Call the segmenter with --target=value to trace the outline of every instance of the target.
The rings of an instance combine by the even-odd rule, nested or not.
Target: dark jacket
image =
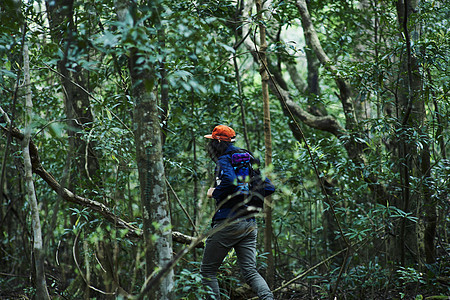
[[[231,158],[232,154],[242,150],[231,143],[224,154],[218,158],[216,165],[216,186],[212,195],[216,202],[217,211],[213,218],[214,221],[231,217],[237,214],[242,215],[246,215],[245,210],[248,205],[244,205],[243,200],[248,197],[248,194],[242,194],[237,184],[238,180],[231,162]],[[266,182],[268,182],[273,189],[266,194],[269,194],[273,193],[274,187],[266,177]]]

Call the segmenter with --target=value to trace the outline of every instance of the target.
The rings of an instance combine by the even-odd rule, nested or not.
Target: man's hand
[[[207,192],[207,196],[208,198],[212,198],[212,195],[215,189],[216,188],[209,188]]]

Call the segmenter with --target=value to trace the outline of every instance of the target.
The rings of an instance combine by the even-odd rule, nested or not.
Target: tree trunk
[[[389,201],[389,196],[386,192],[385,188],[379,183],[377,177],[372,173],[365,173],[361,171],[367,163],[364,151],[368,150],[365,144],[360,141],[358,134],[359,130],[351,96],[351,88],[345,80],[339,76],[336,68],[324,51],[321,45],[311,20],[306,4],[305,0],[297,0],[296,4],[301,16],[302,24],[305,36],[320,63],[330,72],[334,75],[336,84],[339,90],[339,99],[343,108],[346,122],[344,129],[334,117],[327,115],[319,110],[313,112],[319,115],[314,115],[304,110],[296,103],[291,98],[287,85],[284,81],[282,75],[269,64],[267,66],[270,70],[272,74],[269,86],[273,94],[278,97],[284,112],[290,118],[296,118],[305,124],[310,127],[329,132],[339,138],[345,135],[351,137],[345,141],[344,146],[349,157],[355,165],[361,167],[356,170],[359,172],[358,177],[363,178],[375,195],[377,202],[385,204]],[[244,44],[252,53],[255,61],[259,60],[255,45],[248,39],[244,39]],[[246,37],[250,29],[249,24],[242,24],[243,37]],[[292,124],[291,120],[289,125],[294,134],[298,129]],[[243,15],[249,14],[249,8],[247,4],[244,8]],[[297,85],[301,90],[306,86],[297,80]],[[290,73],[295,74],[294,69],[290,68]]]
[[[150,66],[151,71],[146,70],[144,64],[138,64],[139,59],[144,53],[138,52],[137,48],[131,48],[129,59],[129,69],[131,77],[131,88],[134,107],[133,121],[135,130],[136,156],[139,176],[145,247],[146,269],[146,277],[152,277],[160,268],[164,268],[172,259],[172,239],[171,222],[163,159],[160,122],[160,115],[157,103],[157,98],[154,91],[156,79],[154,66]],[[174,285],[173,270],[171,269],[165,277],[160,281],[158,286],[151,288],[149,294],[149,299],[171,299]],[[128,3],[120,1],[115,1],[117,11],[120,21],[128,14]],[[159,8],[154,6],[155,11]]]
[[[405,55],[401,56],[398,95],[398,116],[400,126],[398,140],[398,151],[401,164],[400,168],[402,195],[401,202],[397,205],[406,213],[412,213],[415,217],[419,207],[425,216],[423,226],[419,226],[422,220],[417,223],[404,218],[400,226],[399,236],[396,241],[395,258],[401,265],[409,265],[417,261],[424,252],[424,260],[428,263],[433,263],[435,258],[435,240],[437,216],[436,211],[436,202],[433,201],[430,186],[431,172],[429,140],[425,124],[426,118],[426,113],[424,100],[420,98],[420,92],[423,87],[419,64],[411,49],[412,42],[409,32],[410,20],[418,4],[417,1],[397,0],[397,16],[400,29],[402,33],[401,38],[405,44]],[[422,138],[421,142],[424,146],[420,152],[416,151],[415,143],[409,133],[413,130]],[[411,176],[421,177],[421,194],[412,191]],[[424,228],[425,232],[421,233],[420,227]]]
[[[86,72],[78,65],[69,70],[67,65],[70,60],[69,55],[70,51],[89,51],[78,46],[74,38],[77,34],[77,29],[73,19],[74,9],[73,11],[74,0],[62,0],[50,1],[46,0],[46,4],[49,15],[49,21],[52,38],[57,44],[61,44],[64,55],[62,59],[58,62],[58,70],[62,76],[61,80],[64,88],[64,94],[66,114],[68,122],[68,130],[70,150],[75,162],[74,164],[75,170],[71,179],[71,184],[76,186],[76,181],[88,179],[88,182],[82,182],[83,186],[90,186],[91,188],[102,185],[99,171],[100,167],[95,142],[91,141],[86,142],[81,136],[82,133],[89,131],[94,119],[91,108],[89,96],[85,91],[87,86]]]
[[[425,143],[420,155],[421,155],[421,173],[423,177],[422,190],[424,200],[423,207],[423,211],[425,216],[424,221],[424,242],[425,260],[427,264],[432,264],[436,262],[436,247],[435,243],[437,222],[437,211],[436,202],[433,198],[432,188],[430,154],[430,146],[428,145],[432,142],[428,139]]]
[[[308,90],[307,88],[308,106],[307,111],[315,116],[326,116],[327,112],[326,108],[323,103],[317,101],[317,98],[320,94],[320,81],[319,72],[320,62],[317,58],[316,54],[311,48],[311,42],[308,35],[305,34],[305,41],[306,45],[304,49],[305,54],[307,62],[307,82]]]
[[[81,41],[87,38],[78,32],[76,20],[74,17],[76,4],[75,0],[57,0],[53,1],[47,0],[46,5],[50,28],[51,37],[55,44],[60,46],[60,50],[63,54],[62,58],[58,60],[57,67],[62,85],[64,98],[64,106],[67,120],[66,127],[68,138],[68,158],[71,162],[72,167],[67,175],[70,180],[61,180],[63,187],[67,183],[70,190],[77,191],[78,186],[82,188],[90,198],[99,198],[103,191],[100,173],[99,153],[96,141],[90,140],[83,136],[91,132],[94,119],[88,92],[89,73],[77,63],[75,63],[71,53],[78,53],[82,56],[89,56],[90,46],[85,47],[80,45]],[[109,279],[100,275],[101,279],[108,285]],[[90,282],[85,282],[87,291],[89,291]],[[77,220],[71,215],[70,219],[73,224]],[[105,247],[105,251],[111,251],[112,247]],[[84,23],[90,26],[92,24]],[[85,297],[89,297],[88,293]]]
[[[262,12],[263,14],[263,8],[261,0],[255,0],[259,23],[260,47],[259,53],[260,67],[260,71],[262,83],[262,92],[264,116],[265,158],[265,166],[268,167],[272,165],[272,149],[270,115],[269,92],[268,86],[269,76],[267,69],[267,62],[266,53],[267,47],[265,26],[263,22]],[[264,202],[265,222],[264,248],[267,255],[267,265],[268,263],[266,278],[268,285],[272,287],[274,283],[274,260],[272,248],[272,205],[271,196],[266,197]]]
[[[39,209],[36,197],[32,175],[32,166],[29,145],[31,133],[32,107],[32,98],[30,80],[30,72],[28,46],[26,42],[23,49],[24,63],[25,91],[26,108],[25,123],[25,134],[22,142],[23,146],[25,181],[26,191],[31,210],[31,215],[33,234],[33,248],[35,275],[36,295],[38,299],[50,299],[47,288],[44,267],[45,257],[39,213]]]
[[[171,218],[170,218],[162,152],[161,136],[159,118],[159,111],[157,106],[155,94],[145,88],[145,82],[149,76],[141,73],[137,70],[138,66],[134,66],[133,61],[130,70],[133,81],[133,86],[132,93],[135,105],[134,115],[136,147],[136,157],[139,175],[142,211],[144,230],[144,238],[146,246],[146,273],[149,278],[157,269],[166,265],[172,258]],[[173,288],[173,270],[169,275],[164,278],[159,287],[153,290],[150,299],[170,299],[170,295]],[[135,61],[136,57],[130,57]]]

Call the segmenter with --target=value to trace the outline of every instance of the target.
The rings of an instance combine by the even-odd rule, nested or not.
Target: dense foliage
[[[271,75],[271,113],[273,164],[264,171],[279,188],[273,198],[273,252],[275,259],[275,296],[279,299],[313,299],[335,297],[339,299],[445,299],[450,296],[450,243],[447,229],[450,223],[449,104],[449,14],[447,1],[308,1],[310,18],[321,44],[319,49],[310,38],[298,1],[268,0],[264,16],[268,37],[268,56]],[[0,5],[0,107],[4,112],[0,118],[1,189],[0,200],[0,297],[23,299],[35,296],[35,276],[33,272],[31,208],[25,192],[21,140],[9,133],[9,128],[30,129],[43,167],[63,186],[76,194],[105,205],[115,215],[142,230],[142,220],[133,113],[135,98],[129,65],[134,53],[141,54],[134,63],[151,75],[146,83],[158,100],[172,229],[193,237],[208,230],[214,208],[205,191],[213,184],[214,166],[205,153],[205,136],[217,123],[232,126],[238,134],[237,146],[249,149],[264,161],[264,129],[258,54],[258,20],[252,1],[111,1],[20,1],[6,0]],[[149,245],[91,208],[64,200],[37,174],[34,178],[42,227],[47,284],[51,297],[67,299],[110,298],[137,295],[145,285],[145,254]],[[187,253],[174,267],[174,299],[198,299],[211,293],[201,283],[199,268],[202,252],[198,247]],[[232,251],[222,266],[219,278],[225,299],[245,299],[253,297],[239,275],[238,267]],[[29,46],[33,116],[31,128],[24,128],[25,120],[23,49],[26,42]],[[267,268],[264,249],[258,245],[258,262],[262,275]],[[128,3],[126,17],[119,18],[118,5]],[[315,122],[319,119],[334,122],[336,130]],[[173,253],[181,252],[187,245],[173,242]],[[260,241],[266,223],[259,217]],[[325,64],[318,50],[322,49],[330,60]]]

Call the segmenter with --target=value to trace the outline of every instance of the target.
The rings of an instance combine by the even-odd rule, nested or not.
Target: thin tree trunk
[[[193,192],[193,204],[192,202],[194,219],[193,222],[193,227],[191,233],[192,236],[195,236],[197,233],[197,225],[199,222],[198,218],[199,208],[197,204],[199,203],[199,185],[198,174],[197,147],[196,136],[196,132],[192,127],[191,131],[192,145],[193,158],[192,165],[194,179]],[[194,94],[192,92],[191,99],[191,115],[194,116],[195,106],[194,98]],[[196,253],[194,250],[194,260],[196,260]]]
[[[256,0],[256,7],[259,21],[260,47],[259,53],[260,65],[260,71],[262,83],[262,92],[264,116],[265,150],[265,166],[267,167],[272,164],[272,154],[271,133],[270,114],[269,91],[268,85],[269,77],[267,70],[267,64],[266,51],[267,47],[265,27],[262,21],[262,13],[263,9],[261,0]],[[264,248],[267,255],[267,265],[268,263],[266,278],[268,285],[272,287],[274,283],[274,260],[272,248],[272,205],[271,196],[265,198],[264,204],[265,220]]]
[[[422,191],[424,200],[423,209],[425,217],[424,220],[425,224],[424,235],[425,259],[427,264],[432,264],[436,262],[436,249],[435,242],[437,222],[437,211],[436,202],[433,198],[432,188],[430,154],[430,140],[427,140],[424,144],[424,146],[421,152],[421,172],[423,177],[422,184]]]
[[[246,121],[245,107],[243,101],[242,87],[241,85],[239,69],[236,56],[233,56],[233,62],[235,70],[235,73],[238,90],[239,97],[239,101],[241,113],[241,120],[242,122],[244,139],[246,144],[246,148],[247,150],[251,151],[250,142],[248,135]]]
[[[247,125],[243,95],[240,75],[236,52],[233,56],[233,63],[235,71],[235,77],[238,91],[240,108],[241,112],[242,130],[247,150],[251,151],[250,142],[248,135]],[[237,51],[241,44],[242,46],[240,35],[240,30],[238,25],[239,23],[239,19],[242,13],[243,5],[243,0],[238,0],[236,4],[236,10],[234,18],[235,24],[234,30],[235,34],[235,41],[234,50]]]
[[[414,37],[410,36],[409,26],[413,26],[412,17],[416,10],[419,1],[413,0],[399,0],[396,2],[398,23],[402,32],[401,39],[405,45],[405,55],[401,56],[399,88],[399,113],[398,118],[401,123],[400,149],[401,172],[403,197],[399,206],[403,208],[403,212],[419,216],[418,208],[422,209],[424,226],[418,226],[418,222],[412,222],[405,218],[402,222],[399,242],[396,246],[398,255],[400,251],[400,257],[394,257],[404,266],[422,260],[432,264],[435,259],[435,245],[437,214],[436,209],[436,203],[433,199],[430,186],[431,182],[430,143],[426,127],[426,116],[425,101],[420,96],[423,85],[418,59],[413,55],[411,47]],[[411,143],[411,136],[407,133],[412,130],[417,133],[422,139],[423,148],[419,153]],[[421,176],[421,197],[410,186],[411,176]],[[424,236],[422,241],[418,236]],[[419,232],[423,228],[425,232]]]
[[[164,146],[166,138],[168,125],[169,113],[169,85],[167,80],[166,61],[164,57],[160,65],[160,94],[161,120],[162,128],[161,133],[161,137],[162,145]],[[158,30],[158,39],[161,45],[161,48],[165,47],[165,31],[162,27],[162,29]]]
[[[414,171],[413,158],[415,154],[411,146],[410,141],[409,131],[414,129],[414,124],[417,120],[417,114],[411,114],[413,103],[417,101],[413,93],[413,83],[411,59],[409,31],[406,24],[410,14],[410,8],[408,3],[401,0],[396,2],[397,10],[397,20],[399,24],[399,28],[402,32],[400,38],[405,44],[406,48],[406,52],[400,59],[399,77],[396,98],[398,126],[397,130],[398,134],[397,153],[398,153],[401,195],[394,205],[402,209],[405,213],[409,213],[413,211],[417,208],[417,200],[411,192],[411,177]],[[403,266],[410,264],[406,262],[416,261],[418,251],[416,234],[417,226],[407,218],[403,218],[398,229],[398,233],[395,238],[394,248],[392,250],[393,259]]]
[[[34,184],[32,176],[32,167],[29,144],[31,133],[32,106],[32,99],[30,81],[30,72],[28,46],[26,41],[23,49],[24,63],[25,91],[26,93],[25,98],[26,102],[25,131],[23,142],[23,151],[24,161],[25,181],[26,191],[31,210],[31,215],[33,234],[33,248],[34,260],[35,274],[36,294],[38,299],[50,299],[50,297],[47,289],[44,266],[45,256],[43,246],[42,234],[39,213],[39,209],[35,193]]]

